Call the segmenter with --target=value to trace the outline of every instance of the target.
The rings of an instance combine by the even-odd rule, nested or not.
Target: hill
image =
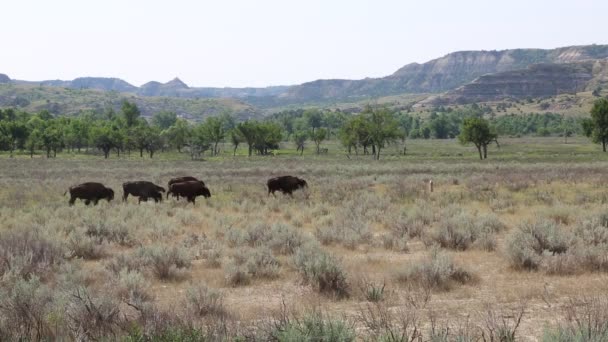
[[[439,96],[429,98],[422,102],[438,105],[493,101],[509,99],[541,98],[566,94],[574,94],[578,92],[593,90],[594,87],[608,83],[608,59],[601,60],[589,60],[580,62],[559,64],[534,64],[525,69],[495,73],[482,76],[470,83]]]
[[[35,86],[27,84],[0,83],[0,107],[15,107],[32,112],[47,110],[53,114],[74,115],[83,111],[93,111],[101,113],[110,109],[119,110],[123,100],[128,100],[136,103],[145,117],[159,111],[171,111],[184,118],[192,120],[200,120],[206,117],[220,114],[226,111],[231,112],[237,119],[242,120],[261,117],[262,113],[250,105],[238,100],[226,98],[218,99],[203,99],[168,97],[152,96],[141,96],[130,93],[122,93],[115,91],[104,91],[92,89],[76,89],[53,86]]]
[[[162,97],[195,99],[208,98],[233,98],[259,108],[269,109],[293,106],[316,105],[333,105],[341,103],[353,103],[390,96],[405,94],[436,94],[453,91],[458,88],[469,85],[460,96],[465,102],[476,101],[477,97],[473,96],[467,100],[468,94],[483,93],[492,93],[491,87],[498,84],[515,84],[519,79],[523,82],[520,86],[514,85],[523,94],[529,89],[533,92],[526,96],[540,96],[555,95],[555,91],[548,91],[549,87],[541,85],[527,87],[536,82],[558,83],[554,88],[560,91],[570,92],[575,90],[567,79],[575,73],[570,66],[560,67],[574,63],[608,58],[608,45],[586,45],[565,47],[553,49],[515,49],[496,51],[460,51],[420,64],[416,63],[408,64],[386,77],[357,80],[331,79],[308,82],[300,85],[257,88],[232,88],[192,87],[177,78],[165,83],[153,81],[137,87],[117,78],[106,78],[88,77],[67,81],[56,80],[36,82],[12,80],[5,75],[0,75],[0,84],[7,83],[22,85],[38,85],[82,90],[91,89],[129,93],[139,97]],[[577,83],[576,90],[587,88]],[[539,77],[539,73],[545,73],[546,78]],[[505,78],[511,81],[499,81]]]

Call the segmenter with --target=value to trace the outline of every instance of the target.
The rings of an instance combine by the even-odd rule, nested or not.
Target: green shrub
[[[178,276],[177,271],[189,268],[191,265],[191,258],[185,250],[177,247],[172,247],[164,245],[151,245],[139,249],[137,254],[144,262],[146,266],[150,268],[156,277],[165,280],[177,277]]]
[[[31,228],[23,228],[22,230],[14,231],[13,230],[0,233],[0,261],[0,276],[8,277],[7,275],[25,278],[26,279],[34,275],[42,276],[50,272],[64,261],[64,251],[60,244],[44,236],[39,230]]]
[[[272,237],[268,243],[268,247],[270,247],[273,251],[282,255],[291,255],[304,243],[305,239],[300,230],[297,229],[290,225],[284,224],[274,224],[271,229],[270,233]]]
[[[275,328],[271,335],[272,340],[288,342],[297,341],[314,341],[341,342],[354,341],[356,337],[356,333],[354,327],[349,323],[343,320],[326,318],[318,312],[314,312],[304,316],[302,319],[294,319],[286,321],[281,325]]]

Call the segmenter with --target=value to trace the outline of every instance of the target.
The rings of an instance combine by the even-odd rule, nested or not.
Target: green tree
[[[153,125],[158,127],[162,130],[163,130],[167,129],[175,124],[177,120],[177,116],[174,112],[166,111],[162,111],[158,112],[153,115],[151,120]]]
[[[41,145],[45,148],[46,152],[47,158],[51,158],[51,150],[53,153],[53,157],[56,157],[57,151],[62,145],[63,139],[63,131],[58,121],[51,120],[42,133],[41,140]]]
[[[294,135],[294,141],[298,151],[300,152],[300,155],[302,155],[304,151],[306,140],[307,142],[308,136],[307,132],[303,131],[296,131]]]
[[[162,148],[164,144],[160,129],[157,127],[149,127],[146,131],[146,149],[149,154],[149,158],[153,158],[154,153]]]
[[[137,123],[138,119],[140,116],[140,111],[136,104],[125,100],[122,104],[121,109],[123,117],[127,126],[127,127],[131,127],[135,125]]]
[[[398,121],[396,120],[395,113],[386,107],[376,109],[369,106],[363,112],[364,117],[369,121],[369,137],[375,149],[374,157],[376,160],[380,160],[381,149],[398,139],[402,135],[400,130]]]
[[[240,133],[244,140],[248,146],[248,156],[252,156],[253,149],[256,142],[257,123],[253,121],[247,121],[237,124],[236,128]]]
[[[603,152],[606,152],[606,146],[608,142],[608,99],[604,98],[595,101],[593,106],[591,110],[591,121],[584,121],[584,130],[586,135],[592,138],[593,143],[601,143],[602,145]]]
[[[494,130],[490,126],[487,120],[477,117],[472,117],[464,119],[460,134],[458,137],[461,144],[473,143],[478,150],[480,159],[482,160],[487,158],[487,146],[493,141],[497,141],[497,135]]]
[[[215,117],[208,117],[202,125],[203,134],[206,135],[207,140],[213,145],[212,154],[215,155],[219,154],[218,147],[219,143],[224,140],[225,136],[224,124],[221,118]]]
[[[91,129],[91,141],[93,145],[103,152],[105,160],[109,157],[110,151],[115,148],[116,136],[113,129],[109,123],[100,123]]]
[[[233,156],[235,156],[239,145],[244,139],[241,133],[238,129],[235,128],[230,131],[230,140],[233,147]]]
[[[28,136],[27,140],[25,145],[30,154],[30,158],[33,158],[35,151],[39,146],[41,142],[42,138],[42,132],[38,129],[37,128],[32,130]]]
[[[309,109],[304,112],[304,117],[306,120],[313,133],[314,133],[316,129],[321,127],[323,123],[323,114],[320,110],[316,109]]]
[[[166,130],[166,136],[169,144],[177,149],[181,153],[181,148],[188,143],[192,130],[188,122],[182,119],[178,119],[173,125]]]
[[[0,121],[0,139],[4,140],[5,143],[10,152],[10,156],[12,157],[14,151],[18,145],[20,141],[24,141],[27,137],[27,129],[25,123],[18,121],[15,120],[11,121]]]
[[[327,130],[323,128],[319,128],[315,133],[315,131],[311,131],[310,133],[310,137],[316,145],[316,153],[319,154],[320,152],[320,146],[323,141],[327,138]]]

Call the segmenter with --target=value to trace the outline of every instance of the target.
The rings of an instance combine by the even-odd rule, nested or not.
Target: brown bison
[[[203,182],[199,181],[185,181],[187,182],[175,183],[171,185],[168,192],[175,196],[180,197],[178,196],[186,197],[188,202],[195,204],[195,198],[198,196],[203,196],[206,198],[212,197],[211,196],[209,189],[205,186]]]
[[[70,187],[68,191],[65,192],[64,195],[69,191],[70,195],[69,205],[72,206],[76,199],[80,199],[84,200],[86,205],[90,205],[91,201],[96,205],[100,199],[106,199],[109,203],[114,197],[114,191],[110,188],[104,186],[103,184],[94,182],[88,182],[84,183]]]
[[[272,178],[267,181],[268,194],[272,193],[274,197],[275,191],[279,191],[285,194],[292,196],[293,191],[302,188],[308,187],[307,182],[303,179],[297,177],[291,176],[282,176],[278,177]]]
[[[139,198],[139,202],[148,200],[148,198],[152,198],[156,202],[162,201],[162,196],[161,192],[165,192],[165,189],[151,182],[145,181],[136,181],[132,182],[127,182],[123,183],[123,201],[126,201],[129,195],[131,195]]]
[[[197,179],[197,178],[190,176],[186,176],[182,177],[172,178],[168,183],[168,189],[170,189],[172,184],[185,182],[188,181],[197,181],[201,182],[203,186],[205,186],[204,182]],[[171,192],[172,191],[168,191],[166,195],[167,199],[168,199],[169,195]],[[174,197],[175,195],[179,201],[179,195],[173,194]]]

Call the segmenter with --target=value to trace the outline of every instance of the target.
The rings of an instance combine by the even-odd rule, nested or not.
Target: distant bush
[[[397,273],[397,280],[401,282],[417,284],[424,288],[435,289],[443,291],[447,291],[451,289],[454,284],[466,284],[476,279],[471,273],[462,268],[455,266],[450,257],[450,256],[441,251],[437,248],[433,248],[428,257],[424,260],[408,266],[403,270]]]
[[[17,280],[13,285],[0,291],[0,333],[1,339],[25,341],[33,340],[42,340],[52,335],[52,325],[48,318],[52,312],[54,303],[53,300],[52,292],[46,285],[42,284],[36,276],[32,276],[29,280],[21,279]]]
[[[0,276],[15,276],[27,279],[34,275],[42,276],[52,271],[54,267],[60,265],[64,260],[64,251],[58,242],[49,239],[36,229],[29,228],[25,228],[17,231],[9,231],[0,233]]]
[[[143,260],[146,266],[150,268],[156,277],[165,280],[177,277],[178,276],[177,271],[189,268],[191,265],[191,258],[185,250],[177,247],[172,247],[164,245],[151,245],[139,249],[137,253],[139,257]]]
[[[350,293],[350,288],[346,274],[338,260],[331,256],[320,248],[313,245],[307,245],[297,250],[294,259],[295,266],[305,281],[311,284],[321,293],[334,295],[339,298],[348,297]]]
[[[564,312],[565,320],[557,326],[550,327],[546,327],[542,340],[548,342],[568,342],[572,341],[599,342],[608,340],[608,301],[604,298],[584,298],[581,300],[571,300],[565,307]]]
[[[188,288],[186,294],[186,298],[184,301],[184,306],[187,312],[196,317],[214,316],[219,317],[226,315],[226,309],[223,303],[223,298],[221,294],[215,290],[209,288],[204,284],[199,284],[197,285],[193,285]]]
[[[291,319],[283,321],[276,325],[269,337],[270,340],[283,341],[355,341],[356,337],[356,333],[354,327],[346,321],[333,318],[328,318],[317,312],[312,312],[299,319]]]
[[[306,241],[300,230],[293,227],[293,226],[286,224],[274,224],[271,228],[270,235],[273,237],[268,241],[267,245],[275,252],[282,255],[291,255]]]
[[[225,276],[226,284],[233,287],[245,285],[249,284],[251,280],[251,277],[246,267],[238,264],[233,261],[224,267]]]
[[[262,248],[263,249],[256,249],[252,250],[249,254],[245,265],[249,274],[255,278],[274,278],[278,277],[280,270],[280,264],[278,260],[273,256],[270,250]]]

